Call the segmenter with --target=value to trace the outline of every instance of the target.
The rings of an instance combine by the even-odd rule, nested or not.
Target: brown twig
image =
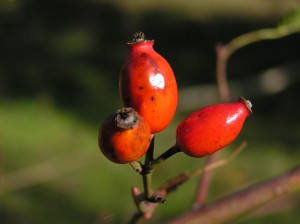
[[[245,141],[240,144],[232,154],[228,158],[212,162],[207,164],[203,167],[197,169],[193,171],[189,171],[182,173],[171,179],[167,181],[160,187],[160,191],[167,192],[167,194],[168,194],[176,190],[178,186],[182,185],[184,183],[190,179],[190,178],[201,175],[209,171],[211,171],[219,167],[226,165],[236,157],[247,145]]]
[[[279,176],[266,181],[259,184],[253,185],[242,190],[220,199],[196,212],[194,211],[190,211],[180,216],[173,220],[168,221],[167,223],[170,224],[189,223],[190,224],[198,223],[205,224],[214,224],[225,223],[229,222],[250,212],[257,208],[262,206],[273,200],[300,190],[300,164],[298,166],[283,174]]]
[[[167,195],[172,192],[176,190],[179,186],[187,181],[191,178],[212,171],[212,170],[227,164],[237,156],[246,146],[246,142],[243,142],[231,155],[229,158],[213,162],[208,164],[204,167],[198,169],[194,171],[186,172],[180,174],[174,178],[167,181],[160,187],[158,191],[153,192],[151,188],[151,195],[146,195],[147,192],[141,193],[137,187],[132,187],[132,195],[136,206],[138,210],[131,218],[129,222],[131,224],[138,223],[142,219],[149,219],[152,215],[156,208],[159,203],[163,203]],[[173,155],[179,151],[176,147],[172,147],[166,151],[170,153],[164,153],[157,158],[169,158],[169,155]],[[160,161],[157,165],[161,163],[160,159],[152,161]]]
[[[229,52],[227,47],[225,45],[219,44],[216,47],[217,64],[216,65],[216,73],[217,87],[219,95],[221,102],[229,102],[230,100],[230,91],[228,83],[226,70],[227,68],[227,63],[228,59],[230,56],[231,52]],[[196,193],[196,197],[195,201],[193,205],[193,209],[199,209],[205,201],[207,196],[212,176],[212,170],[208,171],[205,171],[201,178],[199,179],[199,183],[198,190]],[[217,160],[218,154],[219,153],[215,153],[206,159],[206,165],[208,165],[213,162]]]
[[[138,187],[133,187],[131,192],[134,200],[134,202],[137,208],[137,212],[134,214],[133,215],[129,221],[128,224],[137,224],[140,220],[145,219],[150,219],[157,206],[157,203],[154,203],[147,200],[145,200],[145,193],[141,193]]]
[[[221,102],[229,102],[230,100],[230,91],[227,78],[227,71],[226,73],[227,67],[227,62],[231,54],[231,52],[226,45],[224,45],[220,43],[216,45],[216,55],[217,59],[216,64],[216,76],[217,86],[219,94],[219,99],[220,97]]]
[[[198,189],[198,193],[197,191],[196,194],[195,201],[193,205],[193,210],[199,210],[204,203],[206,199],[208,192],[209,186],[211,182],[213,172],[211,171],[213,170],[210,170],[203,173],[202,178],[200,178]],[[210,164],[214,163],[218,158],[218,154],[214,154],[214,155],[208,157],[205,166],[207,166]]]

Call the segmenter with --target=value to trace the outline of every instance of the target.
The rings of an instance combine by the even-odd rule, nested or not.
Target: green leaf
[[[300,29],[300,8],[297,8],[295,9],[285,16],[282,20],[278,25],[278,27],[288,26],[292,26],[299,27]]]

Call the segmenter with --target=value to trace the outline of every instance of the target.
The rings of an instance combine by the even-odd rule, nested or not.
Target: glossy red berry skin
[[[99,147],[104,156],[113,162],[120,164],[129,163],[137,160],[145,154],[150,144],[151,136],[150,130],[149,126],[145,120],[141,117],[131,108],[123,108],[111,114],[108,118],[104,120],[99,130],[98,141]]]
[[[230,103],[218,104],[205,107],[193,113],[180,123],[176,132],[176,144],[181,151],[192,157],[201,157],[213,154],[215,152],[223,148],[232,142],[239,134],[243,126],[245,120],[251,113],[251,103],[243,98],[241,97],[238,101]]]
[[[175,113],[178,100],[178,93],[176,80],[172,69],[167,61],[153,49],[154,41],[152,40],[145,40],[142,38],[126,44],[130,52],[129,53],[120,71],[119,83],[120,95],[123,102],[124,106],[134,108],[148,123],[153,134],[161,131],[167,127],[171,121]]]

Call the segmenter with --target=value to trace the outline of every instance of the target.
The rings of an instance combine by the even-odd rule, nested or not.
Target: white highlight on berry
[[[163,76],[161,75],[163,74],[158,73],[151,75],[149,78],[149,80],[152,86],[156,88],[163,89],[164,89],[165,85],[165,81]]]

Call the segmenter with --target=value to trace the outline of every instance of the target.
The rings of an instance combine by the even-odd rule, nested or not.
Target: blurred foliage
[[[300,27],[300,12],[299,8],[298,8],[294,10],[285,16],[279,24],[279,26],[293,25],[299,27]]]
[[[257,17],[257,13],[266,10],[268,1],[253,7],[253,16],[238,17],[240,4],[223,15],[220,7],[206,19],[195,17],[195,9],[201,8],[200,0],[194,8],[194,1],[187,1],[183,12],[174,0],[161,4],[154,0],[155,7],[146,0],[142,10],[131,1],[88,1],[54,0],[48,1],[30,0],[0,1],[0,223],[65,223],[124,223],[135,210],[130,194],[131,185],[141,186],[140,177],[128,166],[112,164],[100,155],[97,144],[97,129],[101,121],[112,111],[121,106],[118,94],[118,73],[127,52],[125,44],[136,30],[143,30],[150,39],[156,39],[155,49],[169,61],[175,71],[179,88],[187,88],[196,84],[214,83],[215,62],[214,47],[218,41],[227,42],[238,35],[256,29],[274,26],[278,21],[279,10],[264,17]],[[228,156],[243,138],[249,140],[249,147],[229,165],[215,172],[209,201],[250,184],[278,174],[290,168],[299,162],[300,150],[300,107],[298,103],[300,94],[300,83],[296,82],[291,87],[277,94],[260,96],[250,100],[254,105],[254,113],[248,120],[240,137],[236,142],[221,153],[222,157]],[[238,52],[230,59],[228,71],[229,79],[248,77],[265,69],[299,60],[300,40],[298,34],[280,40],[257,43]],[[151,223],[173,217],[190,207],[198,181],[193,179],[168,198],[166,203],[158,208]],[[265,212],[248,217],[237,223],[296,223],[299,217],[300,202],[299,195],[282,203],[281,208],[288,208],[281,212],[274,212],[267,207]],[[177,155],[162,166],[161,170],[153,175],[158,187],[166,178],[188,169],[194,169],[202,165],[202,161],[181,155]],[[157,155],[174,143],[175,128],[185,114],[177,114],[169,128],[157,136]],[[45,166],[48,173],[35,179],[30,177],[30,168],[40,164]],[[3,191],[6,178],[20,171],[22,175],[14,187]],[[214,10],[214,6],[204,1],[203,10]],[[281,9],[286,13],[286,8],[273,4],[273,8]],[[286,6],[294,1],[285,1]],[[172,7],[165,7],[168,2]],[[229,5],[238,1],[232,0]]]

